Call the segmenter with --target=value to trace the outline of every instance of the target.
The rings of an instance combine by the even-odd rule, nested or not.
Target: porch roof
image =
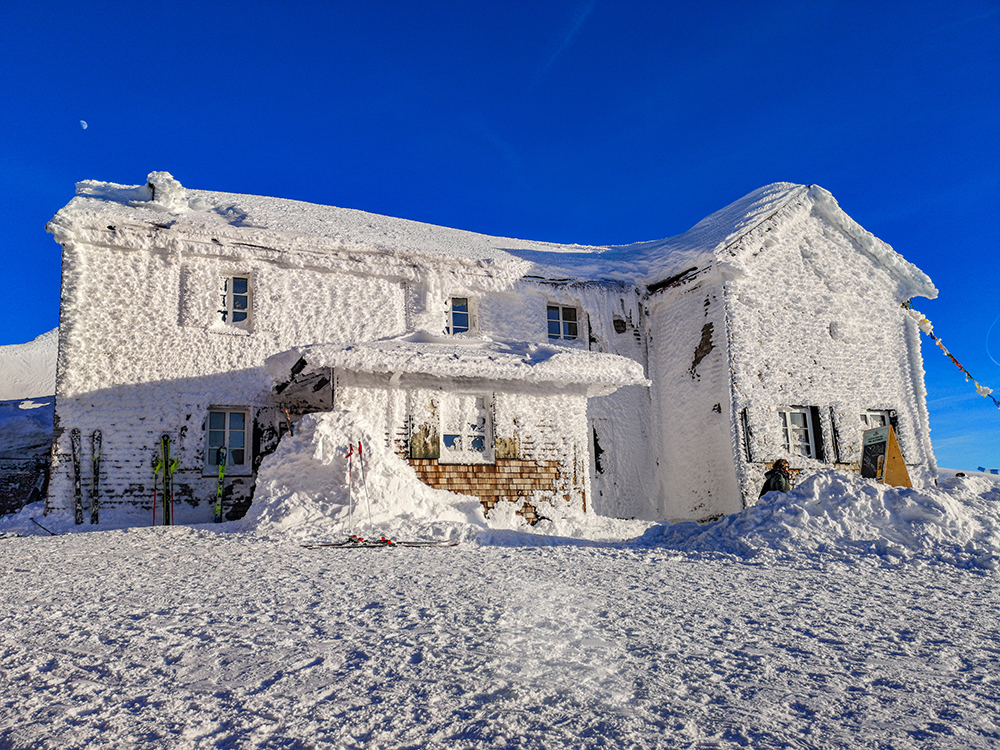
[[[399,337],[351,344],[320,344],[295,348],[268,358],[264,365],[279,392],[292,383],[320,369],[332,368],[365,373],[418,374],[449,380],[515,381],[558,386],[586,386],[589,395],[605,395],[624,386],[649,384],[639,363],[621,356],[550,344],[500,341],[488,338],[444,337],[422,331]]]

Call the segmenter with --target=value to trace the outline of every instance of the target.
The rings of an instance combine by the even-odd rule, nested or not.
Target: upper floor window
[[[448,319],[446,329],[448,334],[468,333],[471,327],[470,310],[470,299],[463,297],[451,297],[448,312]]]
[[[222,306],[219,311],[223,322],[241,327],[248,327],[250,322],[251,302],[251,277],[247,275],[239,276],[235,275],[222,278],[221,301]]]
[[[781,423],[783,448],[787,453],[798,454],[810,458],[817,458],[816,441],[812,410],[804,407],[779,407],[778,412]]]
[[[493,462],[493,442],[489,396],[468,394],[448,394],[441,400],[441,445],[439,462],[443,463],[460,464],[489,463]]]
[[[549,305],[547,309],[548,339],[576,340],[579,335],[578,308]]]
[[[207,443],[205,467],[207,473],[215,473],[220,462],[220,448],[226,448],[226,463],[227,471],[231,469],[250,471],[250,455],[247,449],[248,439],[249,414],[246,409],[220,409],[210,409],[207,424]]]

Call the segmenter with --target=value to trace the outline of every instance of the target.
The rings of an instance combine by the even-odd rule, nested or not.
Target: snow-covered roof
[[[651,286],[694,269],[700,271],[713,267],[736,269],[753,259],[755,248],[741,248],[741,241],[766,223],[815,214],[850,235],[859,251],[867,253],[895,279],[901,300],[916,296],[937,297],[937,291],[929,278],[890,247],[854,222],[838,205],[829,192],[817,186],[776,183],[761,188],[709,216],[684,233],[666,239],[616,246],[591,246],[542,242],[493,236],[364,212],[285,199],[187,189],[166,172],[152,172],[143,186],[127,186],[91,180],[77,183],[77,196],[55,216],[48,229],[60,240],[76,228],[104,229],[115,224],[144,224],[175,230],[205,241],[227,239],[241,244],[282,250],[298,248],[319,251],[371,252],[402,257],[417,255],[457,259],[485,265],[517,266],[518,272],[548,278],[617,281]]]
[[[621,356],[547,344],[496,341],[488,338],[462,338],[437,336],[424,331],[404,336],[349,345],[321,344],[295,348],[268,358],[264,368],[276,384],[287,383],[295,375],[305,375],[322,368],[337,368],[364,373],[419,374],[445,379],[478,379],[490,381],[514,381],[561,386],[587,386],[591,395],[606,394],[624,386],[649,384],[639,363]]]

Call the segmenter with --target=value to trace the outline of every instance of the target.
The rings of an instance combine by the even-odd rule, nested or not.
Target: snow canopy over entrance
[[[295,348],[267,359],[264,368],[276,383],[286,383],[296,374],[308,374],[318,368],[341,368],[357,372],[430,375],[444,380],[461,379],[478,379],[492,381],[517,381],[558,386],[585,386],[589,396],[607,395],[619,387],[633,385],[649,385],[640,364],[624,357],[548,344],[496,341],[489,338],[462,338],[436,336],[425,331],[404,336],[343,346],[322,344]]]

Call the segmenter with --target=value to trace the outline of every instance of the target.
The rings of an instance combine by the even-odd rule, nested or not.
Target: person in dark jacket
[[[772,491],[787,492],[791,490],[791,484],[789,472],[789,465],[786,459],[779,459],[773,464],[773,468],[765,474],[765,481],[758,497],[762,497],[767,493]]]

